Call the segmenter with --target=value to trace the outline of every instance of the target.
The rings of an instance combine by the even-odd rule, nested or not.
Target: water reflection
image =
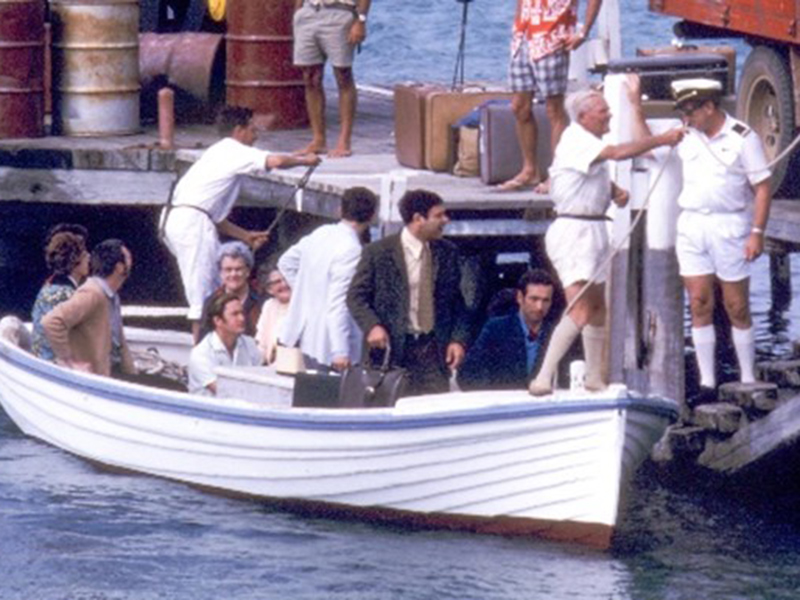
[[[0,412],[0,575],[4,582],[2,600],[106,600],[171,598],[176,600],[294,598],[477,600],[534,598],[639,600],[651,598],[793,598],[800,575],[800,537],[796,525],[690,482],[682,488],[667,487],[647,468],[635,481],[628,515],[609,553],[530,539],[512,539],[437,531],[412,531],[360,522],[301,517],[267,508],[260,504],[214,496],[183,485],[144,476],[103,472],[89,463],[24,436]]]

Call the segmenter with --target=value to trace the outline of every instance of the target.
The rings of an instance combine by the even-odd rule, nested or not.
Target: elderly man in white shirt
[[[609,130],[611,111],[601,92],[586,90],[572,94],[567,100],[567,108],[572,122],[561,137],[550,171],[551,191],[557,214],[556,219],[547,232],[545,240],[547,253],[563,285],[568,305],[577,297],[569,313],[563,315],[553,333],[540,371],[528,388],[532,395],[546,395],[552,392],[552,381],[560,361],[580,333],[582,337],[586,367],[586,389],[599,390],[605,387],[602,374],[606,311],[604,286],[607,275],[603,266],[610,251],[606,226],[606,212],[612,201],[619,206],[626,206],[629,194],[610,181],[606,160],[627,160],[662,145],[674,146],[683,138],[683,128],[677,128],[666,133],[616,145],[607,144],[601,139]],[[634,90],[638,96],[638,84]]]
[[[259,170],[317,164],[321,160],[315,155],[296,156],[276,154],[253,147],[258,137],[251,109],[227,105],[222,109],[217,122],[219,133],[225,137],[207,149],[180,180],[175,188],[171,202],[165,209],[161,218],[161,227],[165,243],[177,260],[189,308],[188,317],[197,343],[200,333],[199,323],[204,302],[219,284],[216,260],[219,247],[219,233],[243,241],[255,251],[268,240],[266,232],[246,230],[229,221],[228,217],[238,197],[242,181],[242,176]]]
[[[721,82],[699,78],[673,81],[672,88],[676,106],[688,128],[688,133],[677,149],[683,168],[683,188],[677,202],[681,210],[677,225],[676,252],[680,270],[689,299],[692,322],[692,336],[700,374],[700,390],[686,401],[691,406],[716,400],[715,346],[716,334],[713,323],[715,284],[719,284],[723,299],[723,305],[732,327],[732,339],[740,370],[740,380],[744,383],[754,383],[755,345],[749,303],[750,263],[763,253],[764,239],[771,203],[770,174],[761,139],[748,125],[731,117],[719,105],[723,92]],[[638,124],[643,134],[650,133],[643,118]]]
[[[208,317],[213,328],[191,352],[188,368],[188,386],[191,393],[206,395],[217,395],[217,375],[214,368],[221,366],[257,366],[263,364],[263,356],[252,337],[244,335],[246,318],[241,300],[233,294],[225,293],[213,301],[208,312]]]
[[[327,366],[341,372],[361,357],[362,334],[346,305],[347,292],[362,253],[361,238],[372,223],[377,207],[377,196],[367,188],[355,187],[346,190],[341,200],[341,219],[338,223],[321,226],[287,250],[280,258],[277,266],[293,291],[287,316],[283,321],[278,341],[285,346],[299,346],[309,364]]]

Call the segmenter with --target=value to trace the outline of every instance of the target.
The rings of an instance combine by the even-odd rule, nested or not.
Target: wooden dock
[[[21,140],[0,140],[0,201],[158,207],[164,204],[176,173],[195,160],[203,150],[218,139],[211,125],[178,126],[175,151],[158,148],[158,132],[153,124],[138,135],[103,138],[79,138],[51,137]],[[406,188],[426,188],[441,194],[455,218],[447,235],[541,235],[548,224],[552,205],[547,197],[530,192],[498,193],[475,178],[461,178],[448,174],[406,168],[398,163],[394,155],[393,103],[390,91],[360,93],[353,144],[354,156],[338,159],[326,159],[315,172],[300,201],[292,210],[328,219],[337,218],[339,199],[343,190],[352,185],[362,185],[375,191],[382,199],[381,222],[397,221],[391,206]],[[290,189],[302,176],[304,169],[297,169],[259,173],[249,177],[243,189],[241,205],[273,209],[281,205]],[[279,152],[294,152],[309,142],[310,134],[306,129],[262,132],[256,146]],[[335,101],[329,101],[328,116],[330,136],[334,138],[338,127]]]
[[[751,384],[728,383],[720,386],[718,403],[700,405],[693,409],[683,408],[680,422],[670,427],[653,452],[654,462],[665,472],[681,478],[687,472],[704,473],[728,484],[747,483],[750,488],[755,481],[766,489],[791,485],[800,490],[797,478],[800,472],[800,360],[791,357],[789,360],[758,364],[759,383]]]

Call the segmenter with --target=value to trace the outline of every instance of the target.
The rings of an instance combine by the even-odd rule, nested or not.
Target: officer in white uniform
[[[576,337],[581,333],[586,363],[586,389],[599,391],[606,385],[602,379],[606,313],[604,284],[606,277],[604,263],[610,250],[606,228],[605,214],[612,201],[624,207],[628,200],[628,193],[610,182],[606,161],[628,159],[661,146],[674,146],[683,138],[683,129],[679,128],[657,135],[615,145],[606,144],[601,138],[608,132],[611,115],[608,105],[601,93],[593,90],[585,90],[569,95],[566,106],[572,122],[564,132],[556,149],[554,160],[549,170],[552,198],[558,215],[545,237],[547,253],[562,283],[568,304],[581,294],[568,314],[563,316],[553,331],[540,371],[529,386],[530,393],[539,396],[552,392],[552,380],[559,362],[569,349]],[[639,95],[638,79],[634,76],[629,85],[630,92]]]
[[[750,127],[727,114],[718,106],[723,90],[720,82],[708,79],[689,79],[672,82],[676,106],[690,129],[677,150],[683,165],[684,186],[678,200],[680,208],[676,249],[681,274],[689,297],[692,320],[692,335],[699,366],[702,387],[699,396],[691,400],[697,403],[713,399],[716,382],[714,369],[715,335],[713,320],[715,281],[720,285],[725,309],[732,325],[732,337],[743,383],[754,382],[754,340],[749,304],[749,263],[762,254],[771,198],[768,167],[760,138]]]

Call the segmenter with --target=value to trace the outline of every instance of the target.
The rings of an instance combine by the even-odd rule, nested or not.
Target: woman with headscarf
[[[264,356],[265,364],[270,364],[275,361],[276,355],[278,332],[283,321],[288,313],[289,304],[291,297],[291,289],[278,268],[274,266],[266,272],[265,290],[269,296],[263,305],[256,329],[255,339]]]

